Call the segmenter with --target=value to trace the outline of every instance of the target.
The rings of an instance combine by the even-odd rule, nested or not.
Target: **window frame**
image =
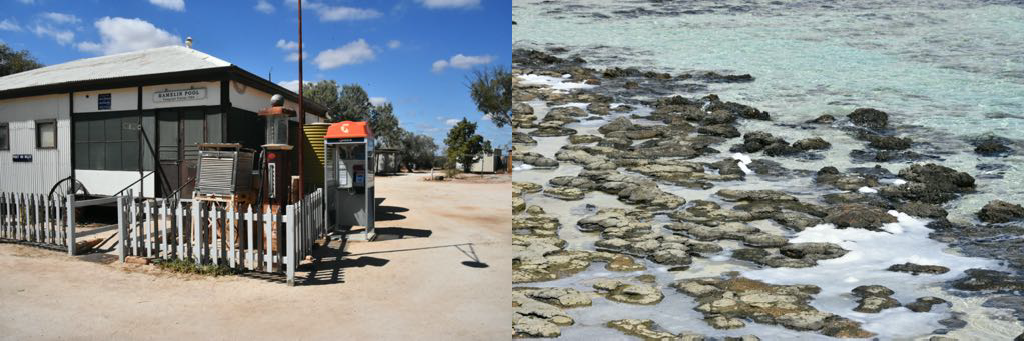
[[[6,131],[6,134],[3,136],[4,140],[0,140],[0,149],[5,151],[10,150],[10,122],[0,122],[0,130]]]
[[[45,149],[43,150],[57,149],[59,144],[58,139],[58,134],[57,119],[43,119],[41,120],[35,120],[34,123],[35,143],[36,149]],[[52,124],[53,128],[53,146],[49,147],[42,146],[40,124]]]

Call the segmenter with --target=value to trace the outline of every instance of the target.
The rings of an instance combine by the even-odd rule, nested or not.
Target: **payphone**
[[[374,140],[372,132],[367,122],[344,121],[331,124],[324,136],[325,160],[324,164],[327,224],[329,228],[344,231],[348,233],[353,231],[352,226],[365,226],[362,236],[367,240],[372,240],[374,236],[375,205],[374,190]]]

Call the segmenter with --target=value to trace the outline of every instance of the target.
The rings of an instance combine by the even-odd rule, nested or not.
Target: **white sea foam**
[[[515,166],[513,167],[513,171],[523,171],[530,170],[534,168],[532,165],[524,164],[520,164],[522,165]]]
[[[739,161],[738,165],[742,171],[746,174],[754,174],[754,172],[747,167],[747,164],[751,163],[752,161],[749,156],[745,155],[741,153],[736,153],[731,156],[731,158]]]
[[[875,189],[870,187],[865,186],[858,189],[858,192],[863,193],[878,193],[878,190]]]
[[[568,82],[560,78],[530,74],[518,76],[521,85],[536,85],[549,87],[555,90],[564,91],[575,89],[589,89],[597,86],[594,85],[572,82]]]
[[[819,261],[817,266],[810,268],[769,268],[743,272],[743,276],[775,284],[812,284],[821,287],[821,293],[817,295],[813,304],[819,309],[848,317],[863,322],[866,329],[886,338],[910,337],[916,335],[925,335],[940,327],[937,322],[947,315],[939,313],[914,313],[905,308],[888,309],[878,314],[857,313],[851,310],[857,305],[850,291],[857,286],[877,284],[883,285],[895,291],[894,298],[904,303],[914,302],[915,298],[937,294],[928,289],[961,275],[964,270],[972,268],[1000,268],[994,260],[953,255],[942,251],[946,246],[927,237],[932,230],[926,227],[927,222],[896,211],[888,211],[898,219],[897,223],[885,224],[881,232],[855,228],[838,229],[835,225],[827,224],[818,225],[800,232],[789,242],[825,242],[837,244],[849,251],[846,255],[835,259]],[[892,264],[901,264],[908,262],[927,265],[941,265],[949,268],[950,272],[940,275],[923,275],[917,276],[885,270]]]

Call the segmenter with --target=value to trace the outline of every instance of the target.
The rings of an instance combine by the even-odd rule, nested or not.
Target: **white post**
[[[297,221],[294,210],[294,205],[288,205],[287,207],[285,220],[286,224],[286,234],[287,264],[286,268],[287,276],[287,284],[290,286],[294,286],[295,269],[297,261],[295,242],[296,221]]]
[[[176,214],[176,219],[174,220],[174,224],[176,227],[177,234],[177,238],[176,253],[179,260],[183,260],[185,251],[184,244],[184,235],[183,231],[185,222],[183,212],[183,203],[179,200],[176,204],[175,210]]]
[[[163,259],[168,259],[170,254],[168,247],[168,240],[167,242],[168,234],[168,225],[170,217],[169,217],[166,199],[161,199],[161,207],[158,215],[159,219],[161,234],[161,248]]]
[[[229,228],[228,235],[228,246],[229,250],[228,257],[228,263],[231,268],[235,268],[237,261],[237,257],[235,253],[235,236],[237,220],[236,217],[236,213],[234,203],[230,203],[229,206],[228,217],[225,221],[225,224],[228,224]]]
[[[221,227],[219,223],[220,213],[215,204],[211,203],[209,210],[210,232],[210,255],[212,259],[212,263],[215,265],[219,265],[219,248],[218,235]]]
[[[254,236],[254,227],[255,221],[253,218],[253,213],[252,206],[248,204],[246,216],[247,218],[246,230],[247,228],[246,238],[247,236],[246,252],[247,266],[249,270],[255,270],[254,241],[253,243]]]
[[[266,272],[272,272],[273,258],[273,235],[272,230],[274,218],[273,213],[270,213],[269,219],[263,221],[264,232],[264,236],[266,248],[265,252],[266,252],[265,260]],[[260,215],[265,217],[266,213],[264,212]],[[270,211],[272,212],[272,208]]]
[[[74,194],[67,196],[67,212],[66,216],[67,220],[66,241],[69,256],[74,256],[75,252],[76,244],[75,233]]]
[[[202,202],[196,201],[192,201],[192,221],[193,223],[191,227],[192,231],[192,237],[193,257],[197,263],[201,263],[201,237],[200,235],[202,228],[200,216],[202,211],[200,207]]]
[[[154,244],[152,239],[154,235],[151,231],[154,225],[154,222],[152,218],[152,208],[149,201],[143,198],[144,202],[145,218],[146,221],[142,222],[145,227],[145,241],[144,246],[146,249],[146,253],[148,258],[153,258],[153,252]]]
[[[126,251],[127,247],[126,243],[127,239],[126,232],[126,223],[124,217],[124,197],[120,195],[117,199],[116,204],[118,227],[118,255],[119,259],[123,264],[125,261]]]
[[[55,219],[54,223],[55,231],[55,240],[54,244],[59,245],[63,245],[64,242],[62,225],[61,212],[62,205],[60,204],[63,202],[62,198],[58,196],[59,197],[55,198],[53,203],[55,214]]]

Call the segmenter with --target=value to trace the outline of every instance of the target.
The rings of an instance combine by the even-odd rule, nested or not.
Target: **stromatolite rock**
[[[1020,205],[1007,202],[1000,200],[992,200],[983,207],[977,214],[978,217],[981,221],[989,223],[1004,223],[1016,220],[1024,219],[1024,208]]]
[[[949,268],[937,265],[922,265],[908,262],[901,264],[894,264],[887,268],[888,271],[909,273],[913,275],[924,274],[943,274],[948,272]]]
[[[852,310],[864,313],[877,313],[882,310],[901,306],[899,302],[891,297],[894,292],[890,289],[880,285],[865,285],[856,287],[852,291],[854,295],[860,297],[858,301],[858,306]]]
[[[889,214],[884,210],[879,208],[860,204],[845,204],[832,207],[829,211],[829,215],[824,218],[826,222],[834,224],[839,228],[859,228],[871,230],[880,230],[883,224],[897,222],[897,218]]]
[[[847,117],[850,119],[850,122],[858,126],[865,127],[877,130],[886,128],[888,121],[888,114],[879,110],[871,108],[859,108],[850,113]]]
[[[751,320],[758,323],[780,325],[788,329],[819,332],[828,336],[866,338],[874,335],[862,329],[859,323],[834,314],[820,311],[811,306],[810,302],[814,295],[820,292],[820,288],[812,285],[774,285],[737,276],[737,273],[730,273],[723,277],[696,278],[680,280],[672,284],[673,288],[682,293],[695,298],[698,304],[695,310],[704,314],[706,320],[712,327],[723,329],[743,327],[743,320]]]

